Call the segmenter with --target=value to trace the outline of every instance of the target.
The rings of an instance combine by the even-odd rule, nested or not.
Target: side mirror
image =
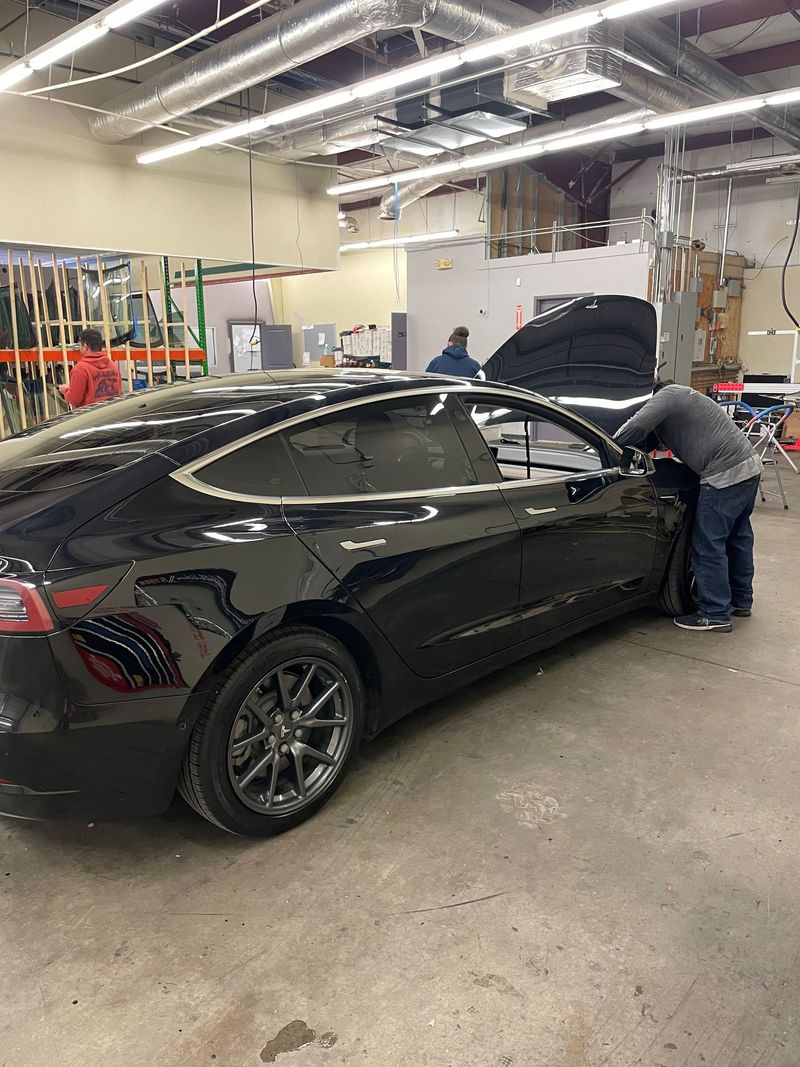
[[[619,468],[621,476],[632,477],[640,477],[652,475],[655,471],[655,464],[649,455],[631,446],[625,446],[620,461]]]

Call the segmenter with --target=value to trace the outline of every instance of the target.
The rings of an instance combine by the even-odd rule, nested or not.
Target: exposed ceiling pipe
[[[755,159],[721,167],[703,169],[692,172],[685,171],[675,176],[679,182],[686,182],[752,178],[775,174],[800,175],[800,154],[796,154]]]
[[[676,79],[669,78],[657,79],[634,67],[626,64],[623,72],[621,84],[609,90],[614,95],[631,103],[648,107],[654,111],[665,112],[680,110],[690,106],[692,95],[688,87],[682,84]]]
[[[752,95],[760,92],[752,83],[736,75],[689,42],[677,38],[674,32],[652,16],[642,16],[625,23],[626,40],[643,50],[649,58],[672,70],[682,79],[717,100],[726,100],[741,95]],[[753,120],[769,132],[800,149],[800,124],[784,113],[771,108],[761,108]]]
[[[406,28],[419,29],[451,41],[466,43],[518,29],[533,21],[530,11],[509,0],[299,0],[296,4],[180,63],[112,101],[106,108],[114,113],[93,116],[89,123],[92,133],[103,142],[118,142],[139,134],[150,127],[166,123],[377,32]]]

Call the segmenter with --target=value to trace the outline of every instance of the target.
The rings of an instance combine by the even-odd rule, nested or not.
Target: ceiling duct
[[[384,195],[380,203],[378,214],[379,219],[391,221],[399,220],[404,209],[447,183],[446,179],[440,177],[423,179],[413,182],[409,182],[401,186],[397,186]],[[452,178],[457,178],[459,174],[455,171]]]
[[[422,30],[447,40],[468,43],[524,27],[533,21],[529,11],[509,0],[299,0],[296,4],[172,67],[106,105],[111,114],[94,115],[89,124],[94,135],[102,141],[117,142],[136,136],[146,129],[176,119],[377,32],[407,28]]]
[[[607,124],[639,121],[651,113],[649,109],[632,109],[626,104],[619,104],[579,114],[564,122],[553,122],[538,128],[532,136],[533,131],[528,131],[527,139],[545,143],[571,133],[575,134],[585,129],[594,128]],[[450,181],[462,179],[466,176],[463,167],[465,160],[454,160],[454,170],[451,174],[405,183],[389,190],[381,199],[378,214],[381,219],[394,221],[400,219],[403,209]],[[522,143],[519,138],[511,143]],[[477,169],[486,170],[486,165]],[[538,134],[540,129],[546,132]]]
[[[715,100],[727,100],[742,95],[757,95],[759,91],[751,82],[739,77],[689,42],[681,38],[653,16],[643,15],[626,24],[626,39],[643,51],[647,57],[673,71],[683,80]],[[800,148],[800,124],[783,112],[770,108],[761,108],[753,119],[757,124],[795,147]]]
[[[559,46],[553,54],[526,65],[505,71],[504,94],[506,99],[535,108],[546,109],[548,103],[576,97],[597,91],[612,90],[622,82],[624,60],[622,54],[624,30],[621,24],[607,21],[577,31],[569,36],[570,51],[563,51]],[[561,40],[561,47],[568,42]]]

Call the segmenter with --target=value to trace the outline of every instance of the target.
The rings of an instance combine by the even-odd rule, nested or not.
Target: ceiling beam
[[[800,40],[794,40],[721,58],[719,62],[733,72],[740,76],[747,76],[794,66],[800,66]],[[800,37],[800,23],[797,28]]]
[[[685,150],[690,151],[764,139],[774,136],[765,130],[760,128],[713,133],[686,138]],[[615,163],[659,157],[664,155],[664,145],[662,141],[654,143],[621,149],[615,153]]]
[[[787,13],[787,8],[800,9],[800,0],[723,0],[700,8],[689,9],[680,14],[680,28],[682,36],[689,37],[759,21],[764,18]],[[675,26],[675,16],[667,16],[662,20],[669,26]]]

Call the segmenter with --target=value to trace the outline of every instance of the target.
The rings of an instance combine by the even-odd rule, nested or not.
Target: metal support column
[[[208,375],[208,365],[204,297],[202,270],[202,263],[201,259],[195,259],[195,282],[197,317],[198,336],[198,342],[205,354],[202,366],[203,370],[203,376]]]

